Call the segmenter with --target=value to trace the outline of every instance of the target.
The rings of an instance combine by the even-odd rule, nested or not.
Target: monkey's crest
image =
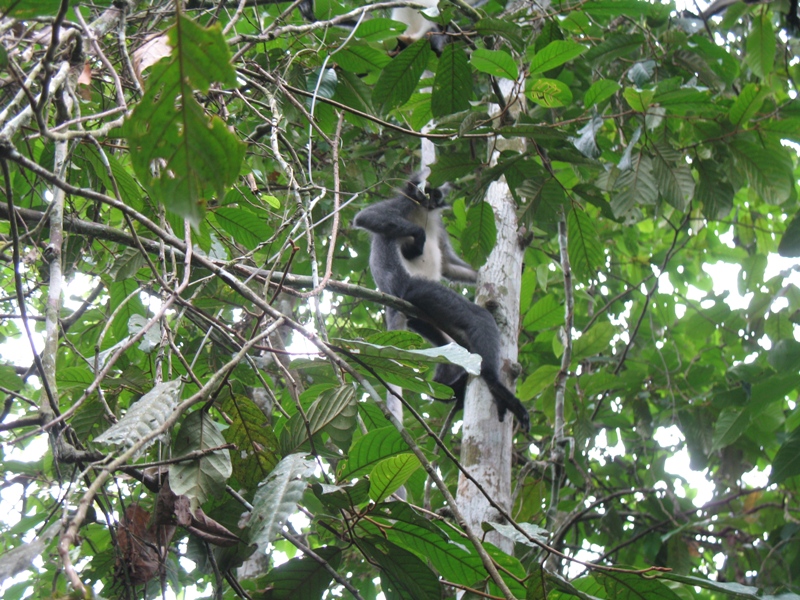
[[[401,195],[411,200],[422,207],[428,210],[435,210],[446,206],[445,200],[451,189],[450,184],[446,183],[439,187],[433,187],[418,177],[414,177],[406,183],[404,187],[401,191]]]

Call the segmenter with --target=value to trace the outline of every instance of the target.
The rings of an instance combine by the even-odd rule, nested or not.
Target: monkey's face
[[[439,187],[433,187],[425,183],[423,188],[423,183],[412,181],[409,182],[405,191],[407,196],[415,202],[428,210],[433,210],[444,207],[446,204],[445,200],[451,188],[450,184],[446,183]]]

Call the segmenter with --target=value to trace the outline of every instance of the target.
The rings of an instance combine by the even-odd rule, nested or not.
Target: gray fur
[[[418,179],[411,179],[396,196],[368,207],[356,215],[353,225],[371,231],[372,237],[370,269],[380,291],[405,299],[426,315],[424,319],[406,319],[404,314],[386,307],[387,325],[389,330],[411,328],[437,346],[455,340],[482,357],[481,377],[485,380],[497,405],[499,420],[503,420],[507,409],[514,413],[524,430],[529,428],[529,415],[519,400],[500,382],[500,334],[492,315],[485,309],[473,303],[439,282],[443,276],[454,281],[474,283],[478,274],[453,251],[441,218],[447,187],[423,190]],[[454,365],[439,365],[433,380],[453,388],[456,399],[463,406],[468,373]]]

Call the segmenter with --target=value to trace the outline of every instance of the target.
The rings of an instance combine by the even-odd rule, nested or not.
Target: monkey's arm
[[[353,223],[357,227],[365,229],[374,234],[381,235],[387,238],[392,239],[411,237],[414,241],[409,245],[404,245],[403,253],[406,258],[414,258],[422,254],[426,238],[425,230],[420,226],[408,220],[402,210],[395,206],[397,199],[380,202],[364,209],[357,214]]]

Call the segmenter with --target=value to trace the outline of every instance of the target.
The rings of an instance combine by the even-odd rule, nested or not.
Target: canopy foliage
[[[796,145],[800,140],[798,39],[783,15],[790,3],[736,4],[707,22],[676,11],[675,5],[625,0],[554,2],[535,12],[528,3],[492,0],[475,10],[461,2],[442,2],[436,21],[451,26],[440,56],[427,38],[398,49],[402,25],[389,19],[393,3],[317,0],[313,22],[288,2],[191,0],[180,8],[166,0],[1,0],[0,154],[3,202],[0,206],[0,351],[2,506],[0,573],[4,599],[61,597],[82,586],[103,597],[159,597],[164,589],[196,596],[271,598],[335,597],[436,599],[467,590],[499,596],[475,545],[444,515],[445,496],[433,485],[426,510],[424,463],[434,461],[450,493],[457,491],[459,430],[445,431],[443,450],[434,440],[449,413],[448,390],[429,381],[437,357],[415,333],[383,331],[381,305],[398,302],[371,291],[368,236],[349,225],[358,209],[387,195],[417,168],[423,127],[438,150],[429,181],[456,185],[448,229],[458,252],[477,267],[493,248],[495,231],[481,202],[488,184],[504,176],[513,194],[526,251],[522,281],[518,395],[531,411],[532,432],[515,436],[513,521],[496,529],[517,541],[513,557],[482,544],[516,598],[699,598],[789,596],[800,592],[800,410],[800,345],[795,334],[800,306],[795,267],[777,273],[775,256],[800,256]],[[550,464],[558,376],[566,343],[571,349],[565,400],[567,458],[564,480],[555,482]],[[379,402],[387,383],[401,387],[408,405],[402,434],[386,419]],[[524,103],[489,117],[502,78],[516,80]],[[486,158],[500,137],[526,139],[527,152],[502,151],[492,167]],[[559,223],[565,223],[572,278],[565,278],[559,259]],[[574,328],[564,334],[566,285],[572,285]],[[388,500],[404,484],[408,498]],[[669,460],[689,457],[681,472]],[[707,481],[699,488],[688,467]]]

